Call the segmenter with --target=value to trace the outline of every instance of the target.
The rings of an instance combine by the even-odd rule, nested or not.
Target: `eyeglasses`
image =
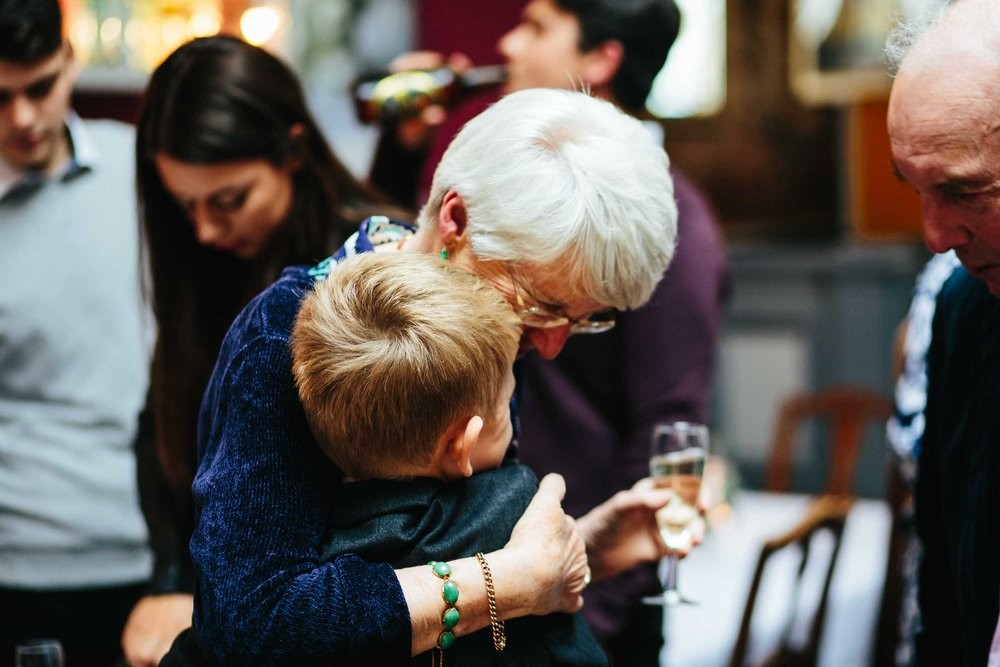
[[[515,311],[524,326],[543,329],[570,326],[570,334],[594,334],[606,332],[615,326],[615,314],[613,310],[605,310],[580,318],[571,318],[563,313],[553,312],[538,305],[530,305],[525,302],[518,287],[518,282],[515,278],[513,271],[508,266],[508,271],[516,305]]]

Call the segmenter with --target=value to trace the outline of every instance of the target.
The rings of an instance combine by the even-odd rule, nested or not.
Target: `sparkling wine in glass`
[[[664,543],[672,550],[687,551],[691,548],[693,539],[691,525],[699,516],[697,501],[701,486],[705,462],[709,448],[709,435],[707,426],[685,422],[677,422],[670,424],[658,424],[654,427],[651,444],[650,473],[658,487],[671,489],[674,493],[670,501],[656,513],[657,524]],[[694,604],[682,595],[677,588],[677,573],[679,559],[675,554],[666,557],[666,569],[663,594],[642,599],[645,604],[661,605]]]

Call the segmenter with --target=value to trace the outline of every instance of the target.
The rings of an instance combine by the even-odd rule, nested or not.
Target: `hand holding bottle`
[[[428,146],[435,131],[446,119],[448,110],[441,104],[430,104],[417,115],[398,119],[394,129],[399,143],[408,150],[416,150]],[[443,54],[431,51],[416,51],[402,54],[390,62],[389,71],[394,73],[417,70],[433,70],[443,67],[451,67],[457,72],[465,71],[472,66],[471,60],[463,54],[453,54],[447,64]]]
[[[505,66],[473,67],[468,57],[463,54],[453,54],[446,59],[441,53],[429,51],[403,53],[390,64],[389,72],[363,79],[354,88],[355,103],[359,119],[366,123],[378,122],[392,126],[401,145],[412,151],[427,145],[436,128],[441,125],[447,116],[447,108],[455,104],[471,91],[496,85],[505,79]]]

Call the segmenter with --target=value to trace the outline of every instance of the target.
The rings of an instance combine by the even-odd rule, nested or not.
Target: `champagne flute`
[[[670,501],[656,513],[657,524],[664,543],[672,550],[686,551],[691,548],[693,540],[691,525],[699,516],[697,501],[701,486],[703,471],[709,448],[709,434],[707,426],[685,422],[677,422],[670,424],[658,424],[654,427],[651,444],[650,473],[658,487],[671,489],[674,493]],[[677,587],[678,556],[672,555],[666,557],[666,569],[663,593],[659,595],[643,598],[643,603],[657,605],[695,604],[682,596]]]
[[[15,667],[64,667],[64,652],[61,642],[55,639],[32,639],[17,644],[15,651]]]

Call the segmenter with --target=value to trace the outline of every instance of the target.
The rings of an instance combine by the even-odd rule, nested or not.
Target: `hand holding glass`
[[[690,526],[699,516],[697,502],[709,446],[708,428],[703,425],[684,422],[677,422],[672,424],[656,424],[652,435],[650,465],[650,474],[658,487],[671,489],[674,493],[670,501],[656,513],[657,524],[663,541],[670,550],[687,552],[691,547],[693,539]],[[692,604],[691,600],[684,598],[677,589],[678,555],[669,555],[666,560],[666,576],[662,595],[644,598],[643,603],[659,605]]]

